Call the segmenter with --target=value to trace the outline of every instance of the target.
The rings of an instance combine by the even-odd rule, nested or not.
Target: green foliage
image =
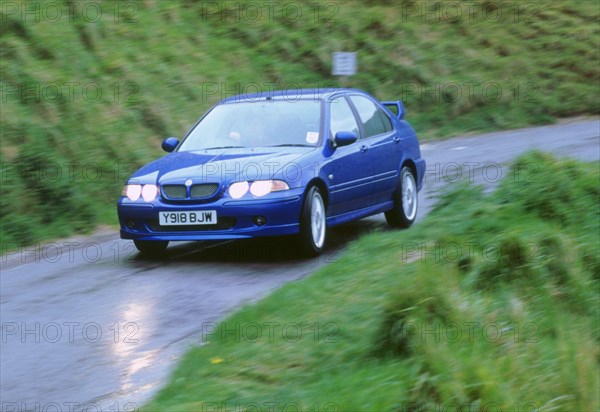
[[[28,242],[91,227],[98,223],[116,223],[114,204],[125,178],[135,167],[161,155],[159,142],[168,135],[181,136],[206,109],[225,96],[258,90],[299,87],[350,86],[365,89],[382,100],[403,99],[411,122],[423,140],[468,132],[503,129],[550,122],[557,117],[599,113],[600,105],[598,86],[598,7],[594,2],[556,1],[541,5],[506,3],[499,18],[484,18],[486,2],[462,6],[460,18],[454,18],[456,5],[407,1],[335,2],[297,1],[287,8],[288,3],[255,3],[261,7],[259,16],[241,1],[201,2],[184,1],[96,2],[94,7],[66,0],[52,3],[60,9],[62,17],[55,21],[43,2],[33,1],[21,6],[41,10],[40,15],[17,13],[7,6],[0,27],[0,65],[2,93],[1,134],[2,189],[3,205],[1,235],[3,242]],[[32,185],[19,175],[8,178],[14,164],[31,158],[60,161],[63,177],[55,182]],[[358,75],[344,81],[331,76],[331,53],[342,50],[358,52]],[[530,207],[548,207],[540,213],[562,213],[558,205],[533,202]],[[48,202],[59,209],[51,212],[40,206]],[[74,228],[65,223],[76,213]],[[100,15],[91,12],[100,6]]]
[[[543,219],[552,221],[564,226],[574,226],[599,219],[598,209],[589,199],[600,202],[598,181],[599,175],[597,170],[584,176],[581,165],[574,161],[553,162],[550,155],[534,152],[529,155],[522,157],[511,168],[510,174],[520,181],[518,185],[506,179],[498,192],[499,200],[507,202],[517,202],[525,211],[536,214]]]
[[[535,171],[523,179],[508,173],[494,193],[484,195],[479,188],[461,185],[443,195],[441,203],[425,220],[406,231],[390,231],[370,234],[355,241],[339,259],[304,280],[288,284],[260,302],[247,306],[226,319],[217,330],[230,330],[227,340],[215,332],[207,344],[192,350],[184,357],[168,384],[144,410],[196,410],[217,404],[240,409],[269,400],[280,410],[293,403],[305,410],[316,405],[334,405],[337,410],[517,410],[597,410],[600,406],[598,390],[600,349],[598,263],[600,247],[597,191],[589,191],[589,182],[597,180],[599,163],[587,164],[535,152],[520,157],[512,166],[513,171],[525,163]],[[250,325],[303,325],[310,332],[297,342],[277,333],[271,339],[251,339],[239,331]],[[560,186],[565,204],[555,203],[550,210],[537,203],[531,207],[531,193],[539,194]],[[333,340],[314,337],[315,325],[333,325]],[[570,209],[572,214],[584,214],[576,218],[563,214]]]
[[[415,354],[418,344],[419,333],[415,333],[415,325],[426,323],[432,325],[436,323],[443,323],[447,324],[455,321],[458,317],[456,313],[457,309],[452,297],[453,289],[456,285],[449,283],[454,280],[450,273],[439,273],[438,268],[432,265],[424,265],[418,269],[411,283],[399,285],[391,292],[384,310],[383,319],[380,330],[376,335],[374,346],[374,354],[378,356],[385,356],[390,354],[408,357]]]

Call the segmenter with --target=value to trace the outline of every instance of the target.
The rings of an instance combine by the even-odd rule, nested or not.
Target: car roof
[[[308,89],[271,90],[254,93],[243,94],[229,97],[221,100],[219,104],[231,102],[250,101],[255,101],[264,99],[281,97],[292,100],[298,100],[302,98],[308,99],[327,100],[334,95],[341,93],[346,93],[351,92],[356,93],[367,94],[363,91],[358,89],[348,88],[312,88]]]

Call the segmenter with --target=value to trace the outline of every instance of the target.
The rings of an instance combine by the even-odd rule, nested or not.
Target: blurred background
[[[409,118],[422,140],[468,133],[550,123],[561,117],[599,113],[599,2],[570,0],[523,2],[360,1],[224,2],[142,0],[138,1],[64,1],[2,1],[0,11],[1,133],[2,192],[0,198],[1,236],[4,250],[41,239],[88,231],[98,224],[116,224],[115,203],[124,180],[136,168],[159,155],[160,140],[168,136],[181,137],[205,111],[222,98],[241,93],[273,89],[350,86],[366,90],[382,100],[403,99]],[[357,52],[358,74],[342,79],[331,75],[332,53],[339,51]]]

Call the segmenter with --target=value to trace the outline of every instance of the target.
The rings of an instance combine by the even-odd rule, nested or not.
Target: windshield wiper
[[[216,146],[218,147],[213,147],[198,149],[199,150],[205,150],[222,149],[239,148],[244,148],[247,146]]]
[[[295,144],[290,143],[286,144],[281,144],[269,146],[270,147],[315,147],[314,145],[306,144]]]

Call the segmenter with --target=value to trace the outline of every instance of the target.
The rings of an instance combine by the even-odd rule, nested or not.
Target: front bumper
[[[208,203],[168,203],[159,198],[149,203],[140,200],[133,202],[123,196],[118,202],[118,211],[121,239],[182,241],[239,239],[264,236],[289,235],[299,233],[299,220],[303,199],[303,190],[299,188],[269,194],[261,199],[244,199],[234,200],[230,198],[222,198],[216,201]],[[158,221],[159,212],[164,211],[174,212],[181,211],[202,211],[205,210],[215,210],[217,214],[217,225],[181,226],[159,226]],[[261,226],[256,224],[253,219],[258,216],[266,218],[266,223]]]

